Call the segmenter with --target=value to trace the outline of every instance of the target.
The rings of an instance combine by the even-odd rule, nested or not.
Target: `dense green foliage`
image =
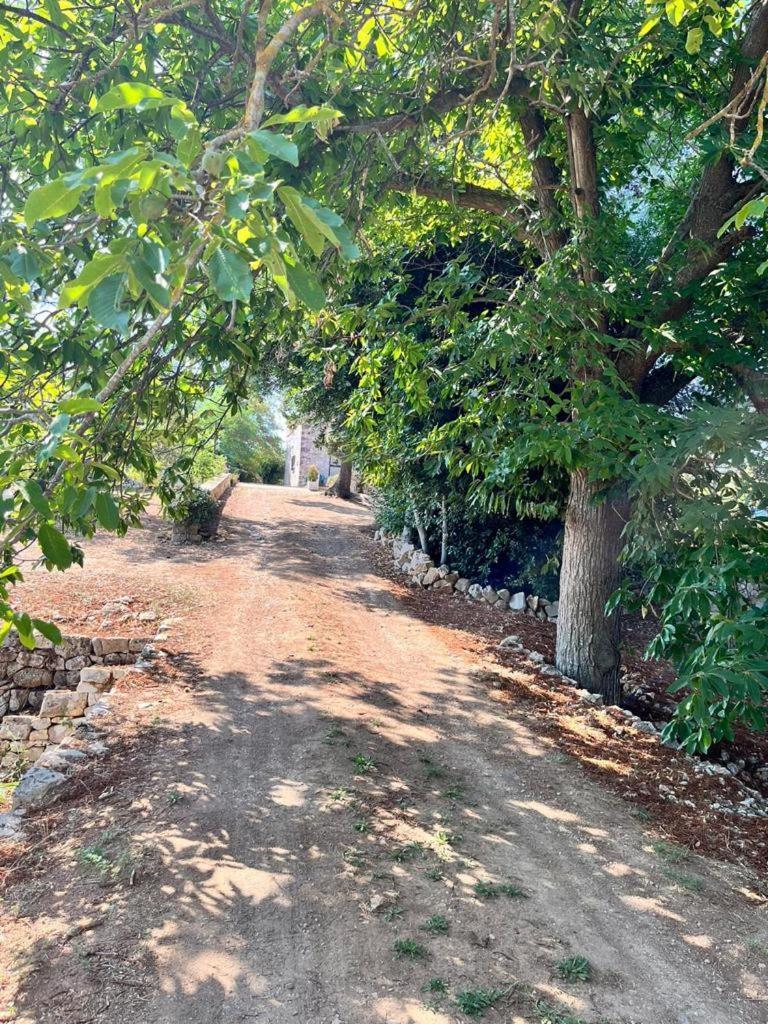
[[[184,9],[148,2],[134,14],[46,0],[31,14],[0,10],[0,94],[2,331],[0,447],[5,585],[13,582],[19,550],[37,541],[48,566],[65,568],[81,556],[74,540],[101,527],[122,531],[137,519],[149,490],[122,485],[129,475],[170,500],[194,473],[195,459],[243,402],[254,373],[292,388],[294,408],[327,421],[339,451],[352,455],[377,487],[402,495],[425,530],[446,512],[466,558],[480,564],[485,515],[566,524],[557,659],[587,686],[614,698],[619,670],[612,614],[578,618],[572,553],[602,546],[614,562],[621,544],[596,528],[598,507],[634,500],[632,560],[646,566],[650,599],[663,627],[653,651],[673,658],[690,693],[680,706],[681,736],[702,747],[741,721],[760,726],[765,690],[759,604],[744,604],[743,585],[765,592],[762,476],[742,458],[761,450],[766,431],[765,201],[768,185],[763,135],[768,17],[767,2],[566,2],[339,3],[246,5],[220,0]],[[583,565],[599,609],[619,577]],[[4,621],[31,643],[32,622],[3,604]],[[653,534],[646,519],[666,500],[669,531]],[[198,412],[215,390],[226,415],[199,419]],[[680,489],[690,462],[709,467],[690,490]],[[231,439],[231,457],[245,463],[246,432]],[[686,539],[677,562],[667,556],[672,537]],[[591,495],[586,507],[569,503],[575,486]],[[700,428],[707,418],[721,430],[715,437]],[[335,208],[359,234],[359,249]]]

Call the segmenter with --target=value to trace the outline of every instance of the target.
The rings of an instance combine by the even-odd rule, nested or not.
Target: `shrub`
[[[313,464],[308,467],[307,472],[307,481],[317,481],[319,478],[319,471],[317,467]]]
[[[174,521],[197,525],[202,528],[214,524],[219,514],[218,504],[208,492],[199,487],[191,487],[182,491],[168,506],[168,514]]]

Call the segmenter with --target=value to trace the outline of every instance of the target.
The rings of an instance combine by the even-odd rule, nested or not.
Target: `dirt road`
[[[227,503],[224,542],[201,549],[162,550],[139,535],[93,546],[85,572],[118,574],[123,587],[183,593],[182,660],[194,689],[176,699],[169,692],[132,752],[114,755],[112,783],[86,804],[74,806],[48,843],[46,867],[11,888],[14,936],[31,936],[10,967],[18,988],[10,1019],[67,1024],[109,1021],[136,1024],[393,1024],[469,1020],[464,1011],[484,1008],[486,1021],[616,1022],[648,1024],[763,1024],[768,1016],[767,953],[756,955],[749,937],[766,933],[766,910],[741,893],[736,872],[694,858],[676,866],[653,850],[646,825],[534,731],[523,715],[495,701],[472,661],[444,630],[408,616],[392,584],[371,573],[360,529],[370,521],[365,510],[315,494],[243,484]],[[555,965],[578,954],[591,964],[590,980],[562,980]]]

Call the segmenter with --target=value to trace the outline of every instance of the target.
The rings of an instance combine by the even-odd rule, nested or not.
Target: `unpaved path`
[[[11,1020],[161,1024],[368,1024],[467,1020],[453,1000],[461,990],[505,990],[511,993],[486,1012],[487,1021],[583,1020],[659,1024],[763,1024],[768,1016],[765,963],[744,945],[765,926],[765,911],[741,894],[735,872],[695,859],[670,868],[655,852],[628,805],[611,796],[535,732],[522,714],[494,701],[474,665],[445,631],[408,616],[392,585],[371,573],[359,532],[370,518],[363,509],[309,493],[242,485],[227,503],[223,544],[174,552],[160,561],[134,538],[93,547],[86,571],[120,570],[125,580],[186,593],[185,669],[197,679],[193,696],[164,712],[166,722],[146,733],[135,776],[115,784],[86,810],[71,810],[67,839],[51,855],[50,878],[16,888],[29,919],[49,918],[49,935],[69,937],[37,944]],[[133,885],[96,882],[72,837],[72,825],[105,830],[105,858],[122,836],[143,860]],[[588,957],[592,980],[567,984],[558,978],[555,964],[572,953]],[[525,897],[475,895],[478,880],[518,885]],[[393,942],[411,938],[425,947],[426,957],[396,959]],[[432,934],[421,927],[434,914],[447,919],[449,934]],[[421,988],[435,977],[445,981],[448,994],[427,995]],[[700,893],[680,888],[679,874],[704,881]],[[91,914],[83,933],[72,938],[73,923]]]

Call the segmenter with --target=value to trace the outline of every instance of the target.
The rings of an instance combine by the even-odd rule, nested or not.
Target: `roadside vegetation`
[[[56,624],[32,619],[11,600],[21,554],[35,542],[48,569],[66,570],[82,561],[81,540],[100,528],[120,533],[135,525],[153,492],[170,506],[191,482],[224,465],[250,480],[278,478],[279,443],[268,405],[254,396],[286,390],[291,414],[322,421],[346,468],[337,493],[346,494],[352,461],[374,492],[380,524],[393,533],[408,529],[433,556],[487,577],[559,596],[556,667],[610,704],[620,701],[621,610],[635,610],[657,624],[647,654],[671,662],[680,699],[666,735],[695,752],[730,740],[737,728],[764,730],[768,679],[764,601],[768,568],[766,272],[768,3],[758,2],[482,3],[380,5],[357,2],[243,5],[222,0],[183,11],[151,2],[132,12],[45,3],[30,11],[7,5],[0,10],[2,209],[0,232],[3,346],[0,451],[4,567],[0,581],[2,635],[60,637]]]

